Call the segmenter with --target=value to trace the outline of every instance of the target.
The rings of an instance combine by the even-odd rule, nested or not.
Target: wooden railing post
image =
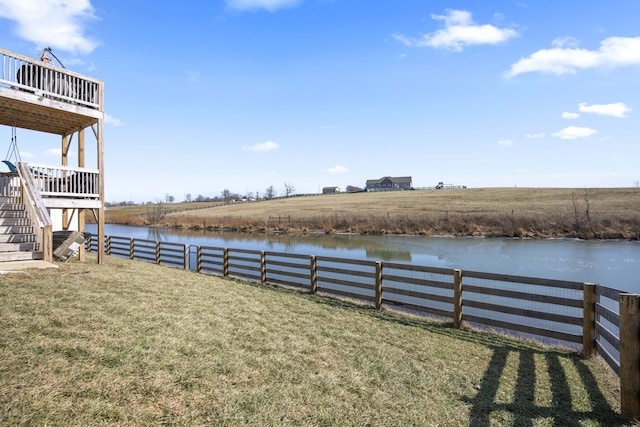
[[[107,236],[105,237],[106,245],[106,253],[107,255],[111,255],[111,236]]]
[[[160,264],[161,260],[161,246],[159,241],[156,241],[155,246],[155,262],[156,264]]]
[[[203,272],[202,271],[202,248],[201,246],[197,246],[196,259],[196,271],[199,273]]]
[[[462,325],[462,271],[458,269],[454,269],[454,280],[453,289],[454,293],[453,300],[453,324],[454,328],[460,328]]]
[[[595,316],[596,298],[596,285],[592,283],[584,283],[583,288],[583,357],[592,357],[595,353],[595,343],[596,337],[595,328],[596,320]]]
[[[310,293],[312,294],[316,294],[317,292],[318,281],[317,270],[317,261],[316,256],[312,255],[311,257],[310,255]]]
[[[184,247],[184,268],[185,270],[189,270],[190,264],[190,248],[188,244],[185,244]]]
[[[383,298],[382,291],[382,263],[378,261],[375,264],[375,308],[379,310],[382,308],[382,296]]]
[[[619,298],[620,318],[620,377],[621,399],[621,411],[623,415],[635,418],[640,418],[640,295],[634,294],[620,294]]]
[[[229,250],[228,248],[224,248],[223,253],[223,274],[226,278],[229,274]]]
[[[41,249],[43,256],[43,260],[47,262],[53,262],[53,244],[52,237],[53,239],[52,225],[47,225],[42,228],[42,239],[41,237],[42,245]]]
[[[262,284],[266,284],[267,278],[267,273],[266,256],[265,251],[261,251],[260,254],[260,272],[261,282]]]
[[[135,255],[135,239],[131,238],[133,239],[130,239],[129,249],[129,253],[130,259],[134,259]]]

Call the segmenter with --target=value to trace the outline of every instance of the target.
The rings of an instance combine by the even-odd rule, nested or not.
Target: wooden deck
[[[0,48],[0,125],[57,135],[61,136],[62,153],[60,165],[21,163],[19,167],[20,173],[15,179],[3,177],[0,195],[16,197],[27,201],[33,211],[32,215],[40,216],[41,234],[51,234],[51,225],[46,225],[48,214],[53,210],[62,210],[63,228],[69,226],[70,218],[76,217],[80,227],[84,228],[84,210],[90,210],[98,221],[99,237],[104,235],[104,83],[100,80],[90,77],[32,58]],[[97,144],[97,166],[92,169],[85,167],[85,129],[91,129]],[[69,155],[72,142],[77,143],[77,166],[69,166]],[[46,245],[51,236],[42,236],[43,246],[48,253],[44,253],[45,261],[51,258],[50,248]],[[98,263],[104,262],[103,254],[98,253]]]

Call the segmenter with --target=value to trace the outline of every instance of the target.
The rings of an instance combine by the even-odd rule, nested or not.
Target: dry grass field
[[[258,202],[232,204],[203,209],[169,213],[158,223],[169,226],[196,228],[229,228],[241,230],[265,230],[376,233],[476,235],[526,237],[554,237],[613,238],[637,239],[640,232],[640,188],[585,189],[555,188],[480,188],[470,189],[430,191],[424,190],[392,192],[341,194],[307,197],[291,197]],[[132,218],[125,209],[108,211],[107,222],[149,224],[144,215]]]

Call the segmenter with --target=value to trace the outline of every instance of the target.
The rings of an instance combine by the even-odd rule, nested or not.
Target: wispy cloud
[[[44,155],[48,157],[56,157],[61,158],[62,154],[62,152],[61,148],[51,148],[53,149],[49,149],[44,152]],[[76,153],[72,151],[69,151],[68,156],[74,156]]]
[[[554,137],[567,140],[571,140],[588,137],[597,133],[597,130],[586,127],[569,126],[557,132],[552,134]]]
[[[348,173],[349,171],[348,169],[340,165],[335,165],[335,166],[328,169],[325,171],[331,174],[337,174]]]
[[[545,132],[539,132],[541,133],[526,134],[525,137],[529,139],[538,139],[543,138],[547,135],[546,134]]]
[[[585,103],[579,103],[579,111],[586,113],[592,113],[600,115],[609,116],[620,118],[625,118],[627,113],[631,111],[631,108],[627,107],[623,102],[617,102],[619,103],[603,104],[599,104],[589,105]]]
[[[241,148],[245,151],[260,152],[265,152],[272,151],[276,150],[280,148],[278,144],[272,141],[267,141],[262,143],[258,143],[252,146],[247,147],[243,147]]]
[[[500,140],[499,142],[498,140],[498,145],[506,147],[511,146],[513,144],[513,140]]]
[[[607,69],[633,65],[640,65],[640,37],[631,38],[627,37],[611,37],[602,41],[598,50],[590,50],[574,47],[576,42],[572,40],[568,48],[566,42],[555,41],[556,47],[549,49],[542,49],[525,58],[521,59],[512,65],[510,69],[504,76],[508,77],[514,77],[520,74],[532,72],[538,72],[561,75],[566,74],[575,74],[578,70],[594,68],[600,68]]]
[[[297,6],[298,4],[302,3],[302,0],[226,0],[226,3],[229,8],[237,10],[253,10],[264,9],[273,12],[278,9]]]
[[[517,31],[510,28],[502,28],[489,24],[478,25],[473,22],[471,13],[467,11],[446,9],[447,15],[431,15],[432,19],[444,22],[444,28],[424,35],[420,38],[410,38],[400,34],[393,34],[392,37],[398,41],[410,46],[439,48],[461,53],[464,47],[472,45],[493,45],[502,43],[518,35]]]
[[[31,159],[35,158],[34,157],[33,153],[25,151],[20,150],[20,155],[21,159],[27,159],[25,160]]]
[[[107,113],[105,113],[105,124],[107,124],[111,125],[115,127],[123,126],[124,124],[120,119],[116,118],[111,115]]]
[[[576,119],[580,117],[580,115],[579,113],[567,112],[563,112],[561,116],[565,119]]]
[[[0,17],[16,22],[16,32],[18,36],[25,40],[35,43],[38,48],[51,47],[70,52],[90,53],[96,48],[97,43],[85,34],[85,26],[87,22],[96,19],[93,7],[89,0],[0,0]]]

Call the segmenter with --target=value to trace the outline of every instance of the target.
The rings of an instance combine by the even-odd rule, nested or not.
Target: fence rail
[[[637,313],[623,316],[627,325],[631,321],[631,326],[621,326],[623,298],[628,295],[636,301],[640,296],[622,293],[617,290],[593,284],[471,271],[464,271],[404,264],[262,251],[201,246],[195,247],[195,258],[191,264],[189,245],[111,236],[105,238],[106,254],[194,270],[198,272],[255,281],[298,289],[330,296],[353,299],[373,305],[377,308],[391,307],[453,320],[454,326],[459,327],[463,321],[473,325],[498,329],[528,337],[577,346],[581,345],[584,355],[600,354],[623,381],[637,381],[629,387],[632,398],[622,396],[623,407],[630,400],[637,406],[626,412],[640,414],[640,401],[636,393],[640,384],[640,365],[635,348],[640,349],[640,337],[632,334],[632,361],[626,363],[622,328],[640,329]],[[88,235],[86,247],[89,252],[97,250],[97,236]]]

